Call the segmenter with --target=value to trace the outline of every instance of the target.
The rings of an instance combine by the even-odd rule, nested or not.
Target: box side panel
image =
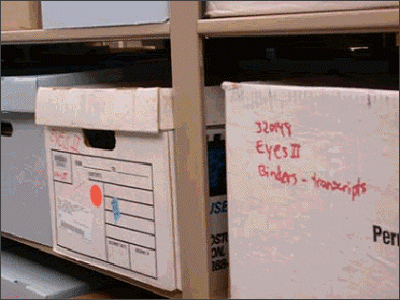
[[[399,230],[398,169],[398,124],[399,96],[398,92],[371,90],[332,88],[312,88],[231,84],[227,91],[227,143],[229,215],[231,291],[233,298],[335,298],[398,298],[398,281],[399,249],[398,242]]]
[[[210,187],[210,206],[211,234],[209,242],[210,252],[210,261],[212,271],[211,280],[219,283],[216,284],[218,291],[212,291],[216,295],[228,289],[228,251],[227,210],[225,149],[225,131],[224,127],[225,121],[225,109],[224,92],[220,86],[210,86],[204,88],[205,108],[205,116],[208,150]],[[178,273],[178,287],[181,288],[180,245],[179,240],[177,218],[175,217],[176,254],[178,258],[178,265],[177,269]],[[171,162],[174,162],[173,142],[173,133],[171,132],[170,138],[171,152]],[[174,206],[174,215],[177,217],[175,188],[173,188]],[[173,186],[175,183],[175,166],[171,164]]]
[[[217,286],[219,291],[214,291],[217,295],[222,290],[228,290],[228,285],[229,259],[227,217],[226,173],[225,148],[225,129],[206,129],[208,141],[208,150],[210,177],[210,208],[211,234],[209,242],[210,252],[210,261],[212,271],[211,278],[214,282],[218,282]],[[181,290],[181,280],[180,253],[179,234],[177,224],[176,198],[174,186],[175,182],[174,175],[174,165],[171,164],[173,188],[173,194],[175,234],[175,242],[177,262],[177,274],[178,286]],[[173,152],[173,131],[170,133],[171,161],[174,161]]]
[[[28,112],[33,113],[35,110],[35,101],[38,87],[77,86],[99,83],[105,83],[116,82],[124,78],[123,70],[119,69],[109,69],[103,70],[84,72],[80,72],[48,75],[26,76],[2,76],[1,81],[1,111]]]
[[[167,133],[153,134],[139,134],[123,132],[115,132],[116,143],[114,150],[105,150],[86,146],[84,132],[80,129],[48,127],[46,149],[49,161],[48,167],[53,189],[51,199],[53,203],[53,226],[55,233],[55,251],[67,256],[162,289],[172,291],[176,289],[175,261],[172,216],[171,184],[169,174],[169,162]],[[136,220],[126,225],[126,220]]]
[[[34,113],[35,103],[35,98],[37,90],[37,76],[28,76],[26,77],[1,77],[1,111],[28,112]]]
[[[181,266],[180,247],[179,234],[177,217],[176,190],[176,185],[175,166],[174,161],[175,163],[174,150],[174,130],[168,132],[169,146],[170,167],[171,187],[171,196],[173,209],[174,243],[175,252],[176,270],[176,276],[177,288],[182,291],[182,277],[181,270],[182,272]]]
[[[86,2],[66,1],[42,1],[43,29],[70,28],[123,25],[143,24],[164,22],[169,18],[168,1],[136,1],[132,2],[120,1],[109,2],[97,1]]]
[[[222,291],[228,291],[229,261],[228,215],[227,217],[228,212],[226,172],[225,128],[220,128],[216,129],[206,128],[207,146],[208,159],[210,200],[209,206],[209,210],[211,226],[211,233],[209,243],[210,250],[211,274],[211,281],[218,283],[214,292],[217,296]]]
[[[206,10],[206,15],[210,17],[244,16],[268,15],[290,13],[313,12],[334,11],[381,8],[394,7],[398,7],[399,3],[396,1],[344,1],[331,1],[327,2],[321,1],[288,1],[284,2],[280,1],[207,1]]]
[[[44,145],[44,126],[35,125],[33,119],[33,114],[16,117],[5,117],[10,114],[3,114],[2,119],[2,127],[6,124],[11,124],[12,128],[11,136],[1,136],[1,230],[19,237],[52,247],[52,236],[50,210],[50,205],[48,191],[47,175]]]

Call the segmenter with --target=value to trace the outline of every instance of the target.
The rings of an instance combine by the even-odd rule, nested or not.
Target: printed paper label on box
[[[93,217],[92,213],[84,206],[80,204],[70,200],[62,197],[58,197],[57,202],[57,219],[59,228],[63,228],[70,232],[73,232],[78,235],[87,243],[91,243],[91,232]]]
[[[58,246],[95,258],[103,260],[121,268],[152,278],[157,280],[155,217],[153,196],[152,169],[152,164],[73,153],[68,153],[52,149],[55,198],[57,202],[56,209],[57,226],[56,230]]]

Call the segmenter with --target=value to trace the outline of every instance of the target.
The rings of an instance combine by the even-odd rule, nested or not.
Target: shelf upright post
[[[205,114],[203,95],[203,58],[202,39],[197,32],[197,22],[200,17],[200,1],[170,1],[170,29],[172,72],[173,100],[173,110],[175,126],[175,141],[174,145],[175,151],[178,227],[179,232],[182,278],[182,286],[183,298],[213,298],[210,279],[211,267],[211,257],[209,247],[210,226],[208,219],[208,205],[209,197],[207,156],[206,155]]]

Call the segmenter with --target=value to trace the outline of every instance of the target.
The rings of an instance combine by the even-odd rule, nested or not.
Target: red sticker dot
[[[102,195],[100,187],[96,185],[93,185],[90,190],[90,196],[92,204],[98,207],[101,205],[102,201]]]

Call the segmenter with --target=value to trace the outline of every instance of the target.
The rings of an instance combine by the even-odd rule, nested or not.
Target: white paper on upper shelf
[[[394,7],[399,7],[399,1],[207,1],[206,8],[206,15],[210,17],[246,16],[259,15],[266,15],[292,13],[319,12],[328,11],[337,11],[363,9],[368,9]]]

